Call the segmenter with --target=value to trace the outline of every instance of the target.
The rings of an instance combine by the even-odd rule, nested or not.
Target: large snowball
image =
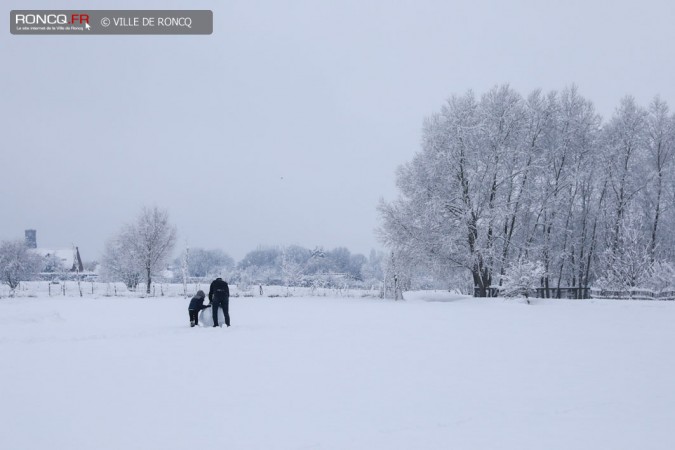
[[[199,312],[199,325],[203,327],[213,327],[213,317],[212,308],[207,308]],[[218,308],[218,324],[223,326],[225,325],[225,321],[223,312],[221,308]]]

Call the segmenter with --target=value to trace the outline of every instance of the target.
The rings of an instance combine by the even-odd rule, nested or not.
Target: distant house
[[[49,262],[58,262],[60,271],[83,272],[84,270],[78,247],[72,248],[53,249],[37,248],[32,251],[44,258]]]
[[[60,277],[69,278],[75,274],[79,274],[84,275],[88,278],[95,278],[97,274],[85,271],[83,265],[78,246],[67,248],[50,249],[37,247],[37,234],[36,230],[25,230],[25,238],[26,246],[32,251],[43,258],[45,262],[45,266],[42,273],[43,277],[52,279]]]

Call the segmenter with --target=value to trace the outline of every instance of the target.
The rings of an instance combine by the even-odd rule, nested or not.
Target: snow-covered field
[[[463,298],[440,292],[407,294],[408,301],[397,302],[366,298],[236,298],[231,300],[232,328],[188,328],[187,300],[174,298],[81,298],[43,296],[0,300],[0,449],[97,449],[439,449],[675,449],[675,302],[535,300],[533,306],[517,300]]]

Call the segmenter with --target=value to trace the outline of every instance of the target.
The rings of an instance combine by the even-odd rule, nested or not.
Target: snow
[[[0,449],[38,449],[361,449],[675,449],[675,391],[672,378],[675,367],[675,306],[674,302],[541,300],[472,299],[442,292],[406,293],[406,302],[353,298],[231,298],[232,328],[190,328],[185,298],[92,298],[48,297],[0,299]]]

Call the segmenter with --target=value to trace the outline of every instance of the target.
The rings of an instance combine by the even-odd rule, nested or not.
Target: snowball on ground
[[[203,327],[213,327],[213,308],[207,308],[199,312],[198,318],[199,316],[199,325]],[[219,325],[224,325],[225,323],[223,310],[220,308],[218,308],[218,321]]]

